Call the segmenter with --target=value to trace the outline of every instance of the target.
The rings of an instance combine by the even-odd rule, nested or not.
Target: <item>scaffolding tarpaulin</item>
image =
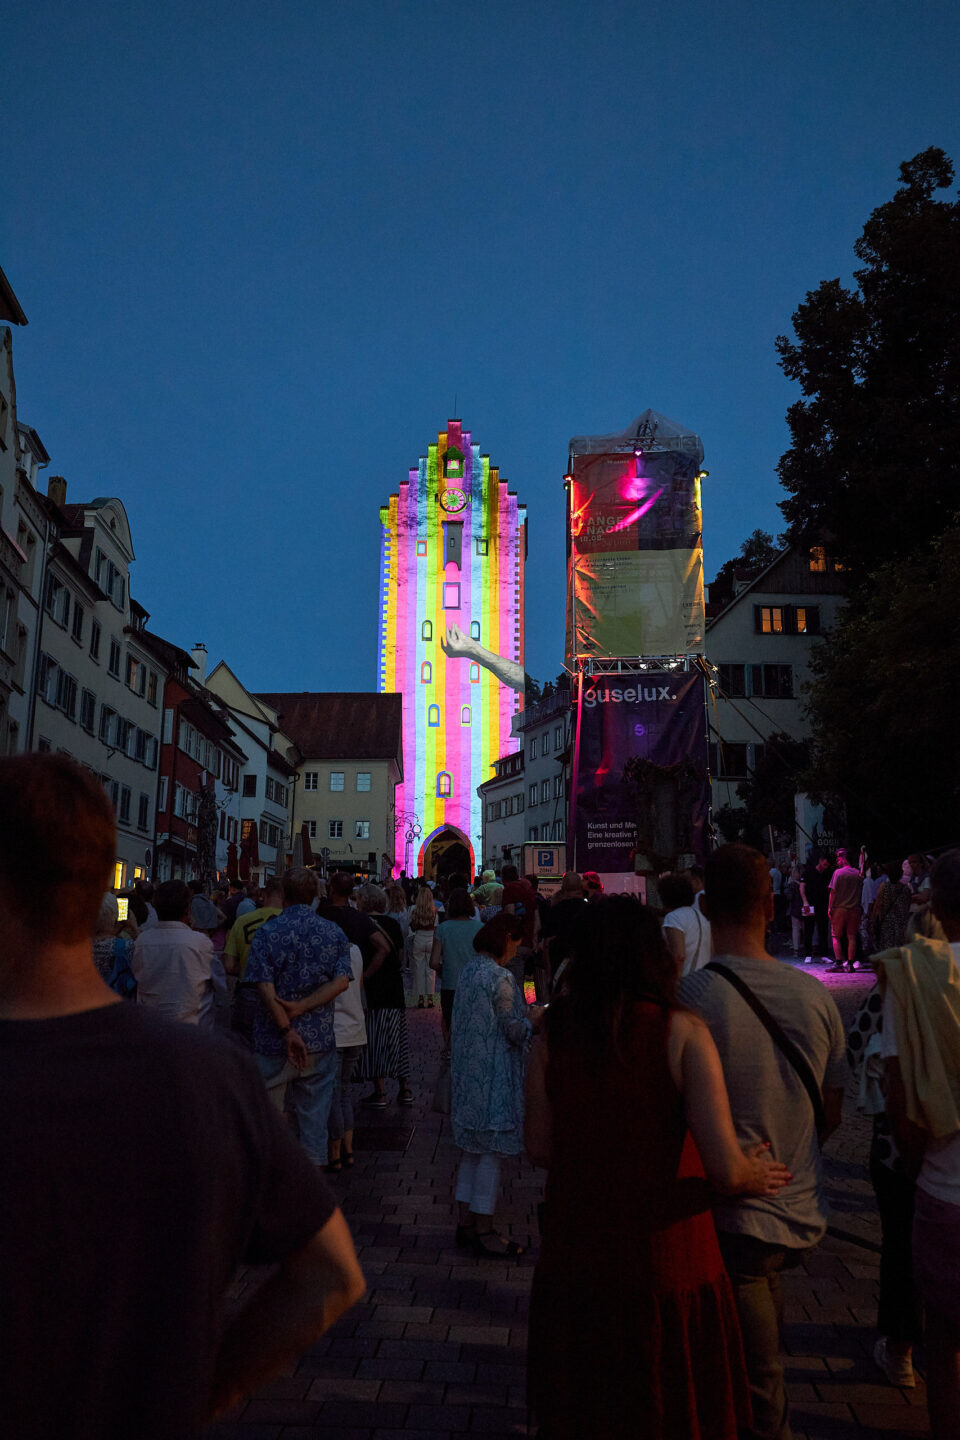
[[[709,799],[703,674],[695,669],[584,677],[574,780],[575,868],[609,874],[633,871],[639,853],[657,864],[673,864],[680,854],[704,856]]]
[[[572,665],[579,659],[699,653],[703,651],[704,609],[700,472],[704,452],[699,437],[650,409],[619,435],[576,437],[570,443],[570,493],[568,515],[567,661]]]

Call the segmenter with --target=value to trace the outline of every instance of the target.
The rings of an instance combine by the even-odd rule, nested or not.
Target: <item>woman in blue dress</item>
[[[462,1152],[455,1191],[460,1213],[455,1242],[481,1256],[501,1258],[521,1256],[523,1247],[498,1235],[492,1227],[499,1187],[501,1157],[521,1154],[523,1146],[523,1097],[526,1054],[532,1032],[539,1026],[543,1007],[527,1005],[508,967],[523,938],[523,919],[501,912],[479,930],[473,941],[477,955],[463,967],[456,990],[451,1024],[451,1119],[454,1140]]]

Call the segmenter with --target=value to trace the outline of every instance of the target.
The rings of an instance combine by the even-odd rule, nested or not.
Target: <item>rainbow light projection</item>
[[[417,817],[422,831],[415,850],[404,845],[406,821],[397,832],[397,865],[422,873],[428,845],[447,831],[469,848],[472,866],[480,859],[482,807],[476,787],[491,776],[493,761],[520,748],[511,732],[512,716],[522,707],[523,697],[472,656],[476,649],[524,665],[524,566],[526,547],[526,511],[458,420],[452,420],[381,511],[381,608],[378,690],[403,694],[403,781],[396,791],[397,817]],[[464,638],[459,654],[448,654],[442,643],[449,627],[456,627]]]

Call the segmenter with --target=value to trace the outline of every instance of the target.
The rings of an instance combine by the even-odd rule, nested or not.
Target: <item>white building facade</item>
[[[219,662],[209,676],[205,675],[207,655],[205,647],[199,645],[192,651],[199,681],[222,702],[232,732],[247,758],[241,768],[239,798],[240,849],[251,878],[260,882],[282,871],[294,849],[293,820],[293,797],[299,754],[289,737],[278,727],[276,713],[250,693],[226,663]]]
[[[722,610],[707,621],[706,656],[715,673],[710,716],[710,763],[713,809],[742,806],[736,787],[751,774],[769,737],[782,733],[801,741],[810,735],[803,708],[803,685],[809,678],[811,652],[833,625],[838,608],[843,602],[835,562],[823,547],[813,547],[809,552],[788,547],[756,579],[743,586]]]

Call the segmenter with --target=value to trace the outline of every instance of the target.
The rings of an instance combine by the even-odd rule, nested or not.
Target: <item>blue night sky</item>
[[[527,670],[543,680],[561,667],[565,575],[562,480],[570,435],[622,429],[648,405],[700,432],[706,449],[705,542],[708,579],[754,527],[780,529],[775,464],[788,443],[784,413],[795,393],[777,368],[773,342],[808,289],[853,267],[852,245],[870,210],[893,193],[899,162],[936,143],[960,163],[955,64],[960,48],[960,8],[951,0],[760,3],[485,0],[481,3],[205,0],[100,4],[35,0],[4,16],[4,205],[0,261],[31,322],[14,336],[20,419],[37,428],[73,501],[118,494],[129,512],[137,555],[132,585],[160,634],[188,647],[201,639],[254,689],[373,689],[378,603],[378,507],[455,413],[528,504]]]

